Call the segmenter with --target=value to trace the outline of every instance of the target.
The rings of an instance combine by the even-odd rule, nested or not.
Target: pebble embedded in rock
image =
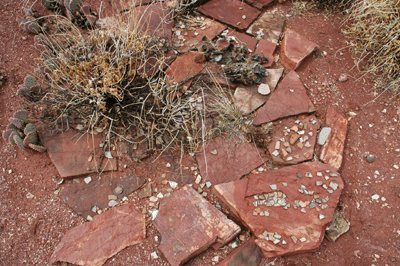
[[[374,155],[370,154],[369,153],[366,157],[367,162],[370,163],[374,162],[376,158]]]
[[[89,184],[92,180],[93,179],[89,176],[85,178],[84,181],[86,184]]]
[[[269,85],[267,84],[260,84],[258,88],[258,93],[262,95],[266,95],[270,94],[271,91]]]
[[[159,258],[157,254],[157,252],[152,252],[151,254],[151,258],[154,259],[158,259]]]
[[[117,186],[114,190],[114,192],[118,195],[122,194],[123,190],[124,189],[120,186]]]
[[[31,199],[35,197],[32,193],[29,192],[26,194],[26,198]]]
[[[328,138],[331,132],[331,128],[329,127],[326,127],[322,128],[319,134],[318,139],[318,145],[323,146]]]
[[[207,188],[210,188],[212,185],[212,183],[208,181],[206,183]]]
[[[379,195],[377,194],[375,194],[370,197],[374,200],[378,200],[379,199]]]

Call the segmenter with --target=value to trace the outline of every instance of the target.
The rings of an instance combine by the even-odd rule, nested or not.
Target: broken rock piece
[[[328,164],[337,169],[340,169],[343,159],[343,154],[347,131],[348,120],[344,117],[335,111],[333,108],[329,107],[327,111],[326,118],[326,125],[332,129],[326,141],[321,150],[320,159],[324,162]]]
[[[310,162],[252,175],[246,178],[214,186],[214,192],[257,238],[255,242],[262,250],[265,257],[269,258],[283,255],[292,254],[316,250],[322,242],[326,228],[332,219],[343,187],[343,182],[335,168],[320,162]],[[337,189],[330,191],[328,181],[322,176],[316,173],[329,173],[329,181],[337,185]],[[317,182],[321,182],[326,186],[317,186]],[[298,173],[305,177],[299,178]]]
[[[259,111],[253,121],[253,125],[258,125],[273,121],[277,119],[293,115],[304,113],[312,112],[315,110],[314,106],[308,96],[305,88],[295,71],[291,71],[285,76],[278,86],[278,88],[272,93],[270,97],[266,103]]]
[[[283,12],[276,8],[266,11],[257,18],[251,25],[246,32],[251,35],[255,36],[258,39],[264,39],[272,42],[278,44],[280,36],[281,36],[285,20],[284,12]]]
[[[254,241],[254,236],[245,243],[235,250],[232,251],[224,260],[220,262],[217,266],[259,266],[263,257],[261,249],[256,245]]]
[[[226,140],[222,137],[218,137],[206,143],[204,150],[196,154],[196,159],[201,175],[206,181],[210,181],[214,185],[231,181],[236,180],[263,164],[264,160],[260,157],[260,153],[256,147],[250,143],[238,143],[237,139]]]
[[[50,263],[54,263],[58,261],[81,265],[101,266],[105,263],[107,259],[113,256],[126,247],[137,244],[145,240],[146,236],[144,215],[138,212],[133,204],[127,204],[122,206],[105,212],[97,216],[90,222],[74,227],[65,234],[56,248],[50,259]]]
[[[298,68],[302,61],[314,51],[318,46],[318,45],[310,41],[296,32],[288,28],[285,32],[284,37],[282,41],[281,54],[281,64],[288,70],[294,70]]]
[[[331,223],[326,230],[326,232],[325,236],[329,241],[333,242],[343,234],[347,232],[348,231],[350,227],[350,223],[343,217],[343,215],[336,210],[334,214],[333,219]]]
[[[165,198],[161,201],[158,215],[154,222],[155,226],[161,235],[161,241],[159,249],[172,266],[178,266],[183,264],[191,258],[204,251],[213,244],[213,248],[218,248],[229,242],[241,232],[240,227],[230,220],[221,212],[201,196],[190,186],[186,185],[179,190],[175,192],[169,197]]]

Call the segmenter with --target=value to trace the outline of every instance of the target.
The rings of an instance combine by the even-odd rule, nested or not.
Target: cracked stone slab
[[[127,176],[125,177],[118,177],[110,178],[104,177],[100,179],[93,178],[89,185],[84,182],[65,184],[59,194],[63,201],[74,210],[74,212],[86,219],[89,216],[94,217],[98,213],[93,211],[94,206],[103,209],[108,207],[109,200],[108,195],[114,195],[117,199],[121,199],[126,196],[127,196],[144,185],[146,181],[144,178]],[[116,190],[119,186],[123,191],[117,194]]]
[[[225,140],[223,137],[218,137],[207,142],[203,151],[196,153],[196,159],[201,176],[206,180],[209,181],[214,185],[227,182],[238,179],[264,163],[264,161],[260,156],[261,152],[252,144],[247,142],[238,144],[236,139]]]
[[[262,12],[257,9],[250,6],[242,1],[236,0],[211,0],[198,8],[198,11],[206,15],[231,26],[231,27],[236,28],[241,30],[245,30],[258,16]]]
[[[261,249],[256,245],[254,241],[254,237],[252,237],[243,244],[238,248],[232,251],[224,260],[220,262],[217,266],[259,266],[263,257]]]
[[[337,112],[331,107],[328,107],[326,115],[326,125],[332,129],[326,141],[321,150],[320,159],[324,162],[328,164],[337,169],[341,167],[343,159],[343,154],[346,137],[347,134],[348,120]]]
[[[258,125],[266,123],[282,118],[303,113],[309,113],[315,111],[314,105],[311,101],[308,96],[305,88],[297,74],[293,70],[287,74],[279,84],[277,89],[272,93],[269,99],[263,107],[259,111],[253,121],[253,125]]]
[[[176,50],[181,53],[185,53],[196,46],[197,44],[201,42],[204,37],[207,37],[207,39],[211,40],[227,28],[227,26],[220,23],[214,20],[208,18],[204,18],[204,21],[201,21],[201,25],[197,28],[193,30],[182,29],[178,29],[180,33],[179,37],[175,30],[175,34],[172,40],[175,46],[177,46]]]
[[[249,86],[240,86],[236,88],[234,95],[234,100],[235,104],[243,114],[249,114],[256,110],[262,105],[269,99],[270,95],[261,95],[258,91],[259,85],[251,85]],[[277,84],[282,75],[284,68],[278,69],[266,69],[267,76],[264,78],[263,83],[268,85],[271,91],[274,91]]]
[[[252,175],[246,178],[214,186],[214,194],[225,203],[230,209],[257,238],[255,242],[262,250],[264,256],[268,258],[317,250],[323,239],[326,228],[332,220],[340,195],[344,185],[339,173],[337,173],[335,168],[320,162],[310,162]],[[328,185],[335,184],[333,189]],[[299,178],[299,174],[304,177]]]
[[[281,50],[281,64],[288,70],[294,70],[298,68],[303,60],[311,54],[318,46],[316,43],[310,41],[305,37],[290,29],[287,29],[284,34],[284,37],[282,41]]]
[[[62,238],[51,257],[49,262],[54,263],[58,261],[62,262],[66,262],[78,265],[84,265],[101,266],[110,258],[126,247],[140,243],[146,239],[146,234],[145,219],[144,215],[137,211],[134,204],[127,204],[105,212],[95,217],[92,222],[85,223],[69,230]]]
[[[191,258],[201,253],[211,246],[216,249],[228,243],[240,233],[240,227],[230,220],[222,213],[200,195],[191,186],[187,185],[173,193],[170,197],[165,198],[161,201],[158,215],[154,222],[155,226],[161,235],[161,240],[159,248],[171,266],[177,266],[182,265]]]
[[[291,165],[296,164],[313,159],[314,152],[314,148],[316,144],[317,134],[320,124],[319,120],[313,115],[309,116],[304,116],[297,118],[289,118],[282,121],[282,123],[275,123],[272,133],[271,141],[268,146],[268,150],[271,154],[273,163],[277,165]]]
[[[88,134],[83,135],[73,130],[71,130],[58,134],[53,134],[53,135],[45,130],[40,130],[39,135],[41,142],[46,148],[51,160],[56,167],[61,177],[64,178],[103,171],[113,171],[117,170],[117,161],[115,158],[109,159],[104,157],[104,153],[100,146],[101,141],[105,138],[101,135]]]
[[[275,8],[274,9],[266,11],[257,18],[251,25],[246,32],[249,34],[261,39],[267,40],[276,44],[278,44],[280,37],[282,33],[285,20],[285,13]]]

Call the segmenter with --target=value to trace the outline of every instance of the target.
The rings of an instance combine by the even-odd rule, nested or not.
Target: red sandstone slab
[[[238,29],[243,30],[247,28],[257,17],[260,13],[260,11],[239,0],[212,0],[198,8],[198,11],[206,15],[231,26]]]
[[[320,124],[319,120],[313,115],[309,116],[295,117],[281,121],[281,123],[274,123],[274,127],[272,131],[271,143],[268,146],[268,151],[270,152],[274,165],[291,165],[296,164],[313,159],[315,145]]]
[[[172,12],[167,6],[167,5],[161,2],[157,2],[149,5],[139,6],[134,9],[135,21],[133,21],[133,25],[138,31],[148,35],[169,40],[171,40],[172,36],[172,30],[174,22],[173,19]]]
[[[285,32],[284,37],[282,41],[281,52],[281,64],[288,70],[294,70],[298,68],[302,61],[314,51],[318,46],[316,43],[310,41],[305,37],[290,29],[287,29]]]
[[[202,76],[201,78],[204,82],[209,83],[216,85],[218,84],[222,87],[227,88],[234,90],[237,86],[237,84],[230,81],[225,74],[221,66],[220,65],[208,64],[204,69],[202,72]]]
[[[326,121],[326,125],[331,128],[331,132],[327,140],[323,146],[321,151],[320,158],[323,162],[327,163],[336,169],[340,169],[343,159],[343,154],[346,137],[347,131],[348,120],[344,117],[338,113],[331,107],[327,108]]]
[[[258,37],[256,38],[267,40],[277,44],[282,33],[285,20],[285,13],[275,8],[274,9],[266,11],[255,20],[251,25],[246,32],[251,35]]]
[[[294,71],[290,71],[284,78],[273,93],[265,105],[261,108],[253,121],[253,125],[258,125],[266,123],[281,118],[299,114],[304,113],[312,112],[315,110],[313,105],[311,101],[307,95],[306,90],[300,79]]]
[[[201,175],[205,180],[209,181],[214,185],[227,182],[238,179],[264,163],[264,161],[260,156],[261,152],[251,143],[237,143],[237,139],[230,139],[226,140],[221,137],[218,137],[207,142],[203,151],[196,153],[196,159],[199,169]]]
[[[144,215],[137,211],[134,204],[127,204],[122,206],[105,212],[95,217],[93,221],[75,227],[71,229],[65,234],[56,248],[49,261],[50,263],[54,263],[58,261],[62,262],[66,262],[78,265],[83,265],[100,266],[104,264],[108,258],[113,256],[126,247],[137,244],[145,240],[146,236],[146,232]]]
[[[227,28],[227,26],[220,23],[214,20],[205,17],[204,21],[201,21],[201,25],[197,28],[193,30],[179,29],[175,30],[175,34],[173,37],[173,42],[175,46],[179,41],[178,47],[175,49],[181,53],[185,53],[196,46],[197,44],[201,42],[204,37],[211,40]],[[176,31],[179,31],[179,36],[177,35]]]
[[[270,4],[270,3],[274,1],[275,0],[249,0],[246,2],[248,2],[253,6],[259,9],[263,9],[261,8],[265,7]]]
[[[59,195],[64,202],[74,210],[74,212],[86,219],[89,215],[93,218],[98,213],[93,211],[93,207],[97,207],[101,209],[108,207],[109,200],[108,195],[114,195],[118,199],[122,199],[141,187],[146,183],[146,180],[140,177],[114,177],[108,178],[104,176],[100,179],[92,177],[92,181],[87,185],[82,179],[79,183],[72,183],[63,185]],[[117,187],[122,189],[121,193],[116,192]]]
[[[261,249],[256,245],[254,241],[254,236],[247,241],[247,242],[243,244],[238,248],[230,253],[224,260],[220,262],[217,266],[259,266],[263,257],[263,255]]]
[[[104,138],[105,136],[88,134],[84,135],[72,130],[58,134],[51,135],[49,132],[41,131],[39,132],[41,142],[46,148],[50,157],[50,158],[60,174],[63,178],[104,171],[108,171],[117,170],[117,162],[115,158],[111,159],[104,158],[104,152],[100,147],[100,143]]]
[[[269,99],[270,95],[261,95],[258,91],[258,87],[261,85],[253,85],[249,86],[241,86],[236,88],[234,95],[235,104],[243,114],[249,114],[257,109]],[[266,69],[267,75],[264,80],[263,83],[268,85],[272,93],[275,88],[283,72],[284,68],[279,69]]]
[[[188,52],[184,54],[177,57],[175,61],[168,67],[166,71],[167,79],[170,84],[176,83],[179,85],[185,84],[189,87],[193,78],[200,73],[200,72],[204,67],[204,63],[196,63],[194,59],[196,55],[201,54],[198,52]]]
[[[269,258],[277,256],[292,254],[317,250],[324,237],[325,230],[331,221],[342,190],[344,185],[339,173],[337,173],[335,168],[320,162],[310,162],[252,175],[247,178],[215,186],[214,191],[217,196],[228,205],[230,209],[257,238],[255,242],[262,250],[265,257]]]
[[[182,265],[191,258],[201,253],[211,246],[218,248],[229,242],[241,232],[240,227],[230,220],[222,213],[196,192],[194,189],[187,185],[175,192],[169,197],[163,199],[160,203],[159,213],[153,224],[161,234],[161,241],[159,249],[172,266],[177,266]]]
[[[267,40],[263,39],[261,39],[258,44],[255,53],[264,56],[268,59],[268,63],[262,65],[267,68],[272,66],[274,62],[274,58],[273,54],[276,48],[277,44]]]
[[[229,36],[234,37],[238,45],[242,46],[246,46],[248,48],[252,51],[254,51],[256,47],[257,43],[257,39],[247,34],[238,32],[234,30],[229,30],[227,36]]]

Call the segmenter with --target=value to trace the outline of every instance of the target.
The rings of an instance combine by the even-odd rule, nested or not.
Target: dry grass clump
[[[356,63],[358,67],[362,63],[366,63],[364,70],[368,73],[374,74],[379,82],[386,85],[386,89],[398,90],[400,85],[400,0],[369,0],[367,1],[355,1],[350,9],[349,16],[349,24],[347,28],[344,32],[350,37],[349,44],[357,58]]]
[[[39,62],[42,67],[43,83],[49,84],[41,101],[41,116],[54,130],[65,131],[72,127],[94,134],[105,133],[105,149],[109,149],[113,142],[123,140],[134,144],[146,141],[151,149],[165,149],[175,143],[183,144],[192,152],[196,151],[202,142],[231,130],[238,120],[239,114],[233,111],[232,99],[219,87],[208,87],[203,83],[197,82],[181,96],[176,97],[176,84],[170,84],[164,70],[169,58],[164,53],[169,49],[168,41],[150,35],[142,31],[128,30],[123,22],[113,22],[112,30],[98,29],[83,31],[64,18],[56,16],[57,31],[50,35],[39,34],[35,39],[43,52]],[[209,124],[211,114],[226,120],[213,126]],[[211,92],[209,105],[205,105],[206,91]],[[133,22],[141,18],[132,18]]]
[[[72,121],[81,125],[88,132],[106,132],[108,141],[118,138],[134,142],[136,138],[145,136],[151,147],[156,145],[165,146],[173,140],[183,138],[182,121],[191,118],[196,110],[192,108],[190,94],[180,98],[172,97],[173,89],[167,84],[163,69],[168,59],[165,55],[167,43],[162,39],[137,31],[125,28],[123,23],[115,23],[118,27],[111,30],[94,29],[85,34],[66,19],[57,16],[58,31],[51,35],[38,35],[38,41],[44,49],[40,62],[44,69],[45,82],[50,85],[43,100],[43,118],[57,130],[68,130]]]

